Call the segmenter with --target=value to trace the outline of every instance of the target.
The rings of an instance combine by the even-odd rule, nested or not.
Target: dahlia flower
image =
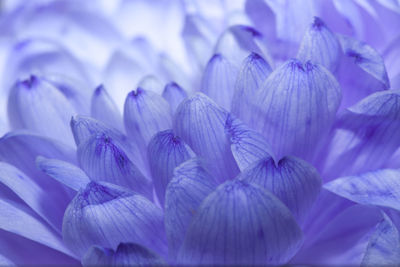
[[[0,5],[0,265],[67,265],[100,266],[255,265],[400,265],[400,90],[400,2],[395,0],[239,0],[235,1],[189,0],[141,0],[93,1],[63,0],[12,1],[2,0]]]

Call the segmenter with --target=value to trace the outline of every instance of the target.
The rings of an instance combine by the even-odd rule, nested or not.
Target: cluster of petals
[[[6,1],[0,7],[0,265],[51,264],[94,266],[210,266],[315,265],[396,266],[400,264],[400,28],[400,2],[395,0],[169,0],[126,0],[106,1],[56,0]]]

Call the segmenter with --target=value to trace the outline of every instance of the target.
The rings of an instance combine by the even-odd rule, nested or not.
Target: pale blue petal
[[[152,198],[152,189],[151,180],[144,176],[141,172],[122,149],[122,144],[112,137],[106,134],[97,134],[99,135],[94,135],[88,140],[79,146],[77,152],[79,164],[80,166],[93,181],[106,181],[115,184],[127,187],[135,191],[144,195],[150,199]]]
[[[167,81],[175,81],[180,84],[185,88],[191,88],[192,86],[192,81],[189,77],[189,73],[179,64],[170,57],[171,53],[161,53],[159,56],[159,61],[158,65],[160,69],[160,73],[166,82]],[[160,95],[162,92],[163,87],[161,85],[159,93]]]
[[[175,135],[172,130],[166,130],[160,132],[153,136],[148,146],[148,158],[150,169],[158,199],[163,207],[164,206],[165,192],[167,185],[172,178],[174,169],[180,164],[190,158],[194,157],[195,155],[191,149],[180,137]]]
[[[171,110],[168,102],[159,95],[153,92],[145,90],[141,88],[137,88],[137,90],[130,92],[126,98],[124,109],[124,120],[125,128],[129,137],[134,140],[137,145],[143,147],[147,146],[148,143],[154,134],[160,131],[168,129],[172,126]]]
[[[71,118],[70,125],[75,141],[76,145],[78,146],[86,141],[93,135],[102,133],[106,133],[110,135],[113,135],[118,138],[123,139],[123,134],[112,128],[106,125],[102,122],[87,116],[76,115]]]
[[[175,114],[174,121],[174,127],[175,133],[185,141],[199,157],[201,157],[211,166],[212,172],[219,182],[234,178],[239,171],[231,152],[229,139],[227,137],[225,131],[225,124],[228,114],[227,112],[218,106],[208,97],[201,93],[196,93],[182,102]]]
[[[0,160],[8,163],[16,167],[28,176],[32,178],[42,189],[45,189],[50,198],[59,205],[60,209],[65,208],[70,200],[70,196],[66,194],[66,188],[58,182],[50,178],[42,172],[36,168],[35,160],[39,156],[63,160],[72,163],[76,163],[76,151],[73,149],[55,140],[27,132],[12,132],[0,138]]]
[[[180,247],[185,237],[187,229],[193,217],[204,198],[208,196],[216,187],[217,185],[213,177],[208,172],[205,167],[203,162],[197,158],[193,158],[183,163],[175,169],[173,178],[169,184],[166,191],[165,214],[165,227],[168,241],[169,251],[169,256],[172,261],[175,260]]]
[[[235,87],[232,102],[231,112],[240,119],[246,123],[250,124],[254,115],[251,111],[251,105],[254,105],[256,93],[268,76],[272,71],[270,66],[259,54],[251,53],[243,62],[242,66],[235,83]]]
[[[249,128],[243,123],[239,120],[235,118],[231,115],[228,115],[225,125],[225,129],[229,137],[231,145],[231,150],[234,158],[241,171],[246,168],[254,162],[263,158],[269,157],[273,157],[271,147],[262,135],[253,130]]]
[[[167,100],[170,105],[172,113],[174,113],[179,105],[187,96],[187,92],[176,83],[175,82],[171,82],[166,85],[163,91],[162,96],[165,100]]]
[[[341,47],[339,42],[336,37],[321,19],[315,16],[314,22],[310,25],[305,34],[301,43],[297,54],[297,58],[303,61],[311,60],[311,62],[321,64],[333,73],[337,70],[341,57]]]
[[[77,191],[81,188],[85,188],[87,184],[90,180],[86,173],[78,167],[70,163],[60,160],[54,159],[50,159],[39,156],[36,160],[37,167],[42,171],[51,177],[63,184],[76,191]]]
[[[272,60],[267,49],[266,44],[267,42],[261,33],[260,33],[255,29],[251,27],[242,25],[235,25],[228,28],[219,38],[215,48],[214,52],[222,55],[238,68],[242,65],[243,60],[251,53],[255,53],[265,58],[268,62],[268,63],[272,64]]]
[[[399,264],[400,254],[400,240],[399,231],[390,219],[385,213],[383,219],[377,226],[374,232],[371,237],[367,248],[361,264],[362,267],[369,266],[396,266]]]
[[[343,88],[343,101],[342,106],[345,107],[351,106],[372,93],[390,88],[389,78],[388,77],[383,59],[377,51],[367,44],[345,36],[338,36],[344,54],[338,74],[339,80]]]
[[[117,130],[109,127],[103,123],[92,118],[83,116],[74,116],[71,121],[71,126],[75,141],[78,146],[85,142],[89,139],[94,135],[100,135],[105,134],[111,137],[115,140],[122,144],[120,148],[124,151],[140,170],[148,175],[146,160],[143,153],[135,143],[123,134]]]
[[[182,31],[182,36],[187,50],[189,54],[193,56],[194,60],[193,61],[196,68],[203,69],[206,64],[208,60],[212,55],[213,49],[213,45],[216,40],[216,29],[213,29],[212,23],[209,22],[200,15],[194,15],[190,14],[185,17],[184,27]]]
[[[301,157],[305,159],[310,159],[318,146],[318,141],[323,139],[324,135],[327,133],[333,122],[341,99],[341,91],[339,85],[336,80],[324,67],[308,62],[304,63],[294,59],[286,62],[275,70],[267,79],[256,95],[257,103],[255,109],[254,123],[259,131],[265,136],[270,143],[278,159],[286,155],[293,155]]]
[[[256,28],[257,29],[262,32],[265,37],[269,40],[274,40],[276,37],[276,20],[274,12],[266,2],[265,0],[246,0],[245,5],[245,11],[251,21]]]
[[[292,259],[291,264],[297,265],[318,266],[359,266],[368,241],[368,236],[375,225],[381,220],[382,216],[380,210],[375,207],[360,205],[352,205],[349,207],[340,209],[338,216],[329,218],[324,224],[322,229],[311,236],[312,241],[304,245],[297,255]],[[329,206],[325,206],[325,209],[329,209]],[[318,220],[318,217],[314,217],[314,220]]]
[[[10,94],[8,105],[8,112],[11,125],[14,129],[28,129],[45,136],[57,139],[67,144],[73,144],[73,138],[68,126],[71,116],[75,113],[74,109],[63,94],[58,89],[42,79],[32,75],[29,79],[16,83]]]
[[[114,257],[114,266],[127,266],[148,267],[155,267],[166,266],[163,260],[156,254],[145,247],[132,243],[121,243],[118,247]]]
[[[153,250],[161,255],[167,255],[162,210],[147,199],[140,195],[121,187],[112,184],[91,182],[85,189],[81,189],[66,210],[63,223],[63,239],[66,245],[72,249],[77,255],[81,256],[93,245],[97,245],[115,250],[120,242],[134,242],[145,246]]]
[[[270,157],[261,160],[253,164],[242,172],[238,177],[238,179],[243,180],[249,183],[254,183],[270,191],[287,206],[294,216],[299,222],[302,222],[308,213],[320,193],[321,185],[321,180],[317,171],[313,166],[302,160],[291,156],[283,157],[276,165],[274,160]]]
[[[91,116],[96,119],[103,122],[108,125],[117,129],[123,131],[122,117],[118,108],[113,100],[108,93],[104,86],[102,85],[97,87],[92,96],[91,103]]]
[[[57,231],[60,231],[62,222],[63,211],[62,206],[58,206],[57,204],[45,190],[39,186],[36,182],[13,166],[4,162],[0,162],[0,183],[7,187],[12,191],[47,222]]]
[[[107,65],[104,70],[104,84],[108,89],[111,96],[114,100],[118,107],[123,107],[125,98],[128,93],[135,87],[143,76],[147,74],[145,70],[138,61],[134,59],[127,55],[126,51],[117,50],[111,57]]]
[[[324,185],[325,188],[332,192],[357,203],[369,205],[375,205],[392,208],[400,211],[400,193],[398,189],[400,186],[400,170],[382,169],[380,170],[373,171],[354,176],[343,177],[334,180]]]
[[[163,85],[161,81],[156,77],[153,75],[147,75],[141,79],[138,84],[138,88],[139,87],[147,91],[151,91],[160,95],[162,93],[163,89]]]
[[[178,256],[179,262],[185,264],[195,263],[201,265],[207,264],[212,265],[257,265],[286,263],[297,251],[301,245],[302,233],[299,227],[290,212],[275,196],[258,187],[236,180],[226,182],[220,186],[203,201],[187,231],[185,240]]]
[[[165,265],[164,261],[157,255],[153,252],[144,247],[134,243],[120,243],[117,248],[115,252],[111,249],[105,248],[98,246],[94,246],[89,249],[84,256],[82,260],[82,265],[86,267],[87,266],[125,266],[148,267],[156,267]]]
[[[329,139],[331,143],[326,145],[320,152],[319,159],[324,159],[320,165],[322,170],[321,175],[327,180],[340,176],[358,174],[364,172],[381,168],[393,154],[400,145],[400,136],[396,134],[399,130],[400,126],[400,92],[391,90],[376,93],[362,100],[356,105],[345,111],[339,116]]]
[[[100,246],[91,246],[84,255],[81,260],[82,266],[86,267],[93,266],[112,266],[114,254],[113,250],[108,248],[104,248]]]
[[[0,229],[16,234],[44,245],[54,249],[68,255],[74,255],[65,246],[62,241],[61,236],[53,231],[41,220],[30,211],[24,207],[10,201],[0,199],[0,217],[2,218],[0,221]]]
[[[211,98],[219,105],[225,109],[230,110],[233,95],[234,91],[234,86],[238,72],[237,68],[232,65],[225,57],[220,54],[215,54],[209,61],[203,73],[201,91],[206,94]]]

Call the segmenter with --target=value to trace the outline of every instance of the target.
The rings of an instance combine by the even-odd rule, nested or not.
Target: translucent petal
[[[238,71],[225,57],[220,54],[215,54],[210,60],[207,65],[203,73],[201,91],[206,94],[211,98],[219,105],[225,109],[230,110],[233,95],[234,91],[234,85]]]
[[[146,160],[143,153],[135,143],[123,134],[117,130],[109,127],[101,122],[89,117],[81,116],[74,116],[71,120],[71,126],[75,141],[78,146],[86,141],[94,135],[100,135],[105,134],[115,140],[122,144],[121,148],[129,157],[141,171],[147,174],[147,169]]]
[[[160,257],[154,253],[146,248],[137,244],[131,243],[120,243],[116,251],[98,246],[94,246],[89,249],[85,255],[82,260],[82,266],[126,266],[149,267],[164,266],[165,264],[162,259],[158,258]]]
[[[174,121],[174,131],[179,136],[189,145],[196,154],[204,159],[211,167],[213,175],[221,182],[234,178],[239,171],[232,154],[230,150],[230,143],[226,135],[224,128],[228,113],[218,106],[208,97],[201,93],[196,93],[182,102],[175,114]]]
[[[231,150],[234,158],[237,164],[242,171],[254,162],[263,158],[269,157],[273,157],[271,147],[262,135],[253,130],[252,130],[239,120],[235,118],[231,115],[228,115],[225,125],[225,130],[229,137],[231,145]]]
[[[310,25],[305,34],[300,45],[299,50],[297,54],[297,58],[303,61],[311,60],[311,62],[321,64],[334,74],[337,69],[341,58],[341,47],[339,42],[336,37],[321,19],[315,16],[314,22]]]
[[[271,194],[258,187],[237,180],[224,183],[205,199],[196,213],[188,229],[185,240],[178,256],[179,263],[190,263],[195,262],[199,264],[219,265],[223,264],[234,265],[279,264],[285,263],[293,256],[301,245],[302,233],[290,212],[282,203]]]
[[[156,193],[161,205],[164,206],[165,192],[167,186],[172,178],[174,169],[180,164],[190,158],[195,156],[194,152],[191,149],[180,137],[175,135],[172,130],[166,130],[160,132],[153,136],[148,146],[148,159]]]
[[[325,222],[324,228],[313,236],[313,241],[308,244],[303,246],[302,248],[291,262],[293,265],[313,265],[324,266],[329,265],[334,266],[353,265],[359,265],[366,247],[369,233],[377,223],[381,220],[382,216],[380,210],[375,207],[360,205],[356,205],[352,204],[350,207],[342,209],[336,217],[331,217],[330,220]]]
[[[271,192],[287,206],[294,216],[301,223],[311,208],[320,192],[321,184],[321,180],[317,171],[313,166],[304,161],[294,157],[289,156],[282,158],[276,165],[274,160],[269,157],[258,161],[243,171],[238,177],[238,179],[251,183],[256,184]]]
[[[195,66],[201,69],[206,65],[208,60],[212,55],[213,45],[216,40],[216,31],[213,27],[212,23],[210,23],[200,15],[194,15],[190,14],[185,16],[185,20],[184,27],[182,31],[182,36],[187,50],[189,54],[193,56],[194,60]]]
[[[171,110],[168,102],[159,95],[141,88],[138,89],[129,93],[126,99],[124,109],[124,124],[129,137],[133,139],[139,146],[146,146],[154,134],[160,131],[168,129],[172,126]]]
[[[122,144],[112,137],[105,134],[93,135],[89,140],[79,146],[77,154],[80,167],[84,170],[91,179],[95,181],[105,181],[130,188],[136,192],[140,193],[151,199],[152,195],[152,188],[151,181],[140,172],[140,171],[121,148]]]
[[[81,256],[93,245],[97,245],[115,250],[120,242],[134,242],[145,246],[153,250],[161,255],[166,255],[166,244],[162,210],[157,207],[151,202],[142,196],[126,189],[112,184],[91,182],[85,189],[81,189],[66,210],[63,223],[63,239],[66,245],[72,249],[77,255]]]
[[[24,202],[38,214],[57,231],[60,231],[62,222],[63,211],[62,206],[58,206],[57,204],[45,190],[38,186],[36,182],[13,166],[4,162],[0,162],[0,183],[2,184],[11,190]]]
[[[114,264],[118,266],[141,266],[145,267],[146,266],[151,267],[164,266],[165,264],[164,262],[158,255],[144,247],[137,244],[129,243],[121,243],[118,247],[116,253],[115,252]]]
[[[320,165],[322,170],[321,175],[327,180],[340,176],[357,174],[371,170],[377,169],[384,165],[400,145],[400,138],[395,134],[398,130],[400,126],[400,103],[400,92],[390,90],[373,94],[359,102],[358,104],[343,112],[336,121],[330,136],[330,144],[325,145],[320,154],[319,159],[324,159]]]
[[[187,229],[191,221],[202,201],[206,197],[214,190],[217,185],[214,179],[206,169],[203,162],[197,158],[193,158],[183,163],[175,169],[173,178],[169,184],[166,191],[165,214],[165,227],[168,241],[169,251],[169,256],[172,261],[175,260],[180,247],[185,237]]]
[[[268,62],[268,63],[272,64],[272,60],[267,49],[266,45],[267,41],[265,39],[262,34],[255,29],[251,27],[242,25],[235,25],[228,28],[219,38],[215,48],[214,53],[218,53],[222,55],[238,68],[242,65],[243,60],[251,53],[255,53],[265,58]]]
[[[339,81],[343,88],[343,101],[342,106],[345,107],[351,106],[372,93],[390,88],[389,80],[383,59],[375,49],[365,43],[356,40],[349,37],[339,36],[339,38],[344,56],[338,73]]]
[[[51,230],[45,223],[38,218],[31,212],[27,209],[12,202],[6,200],[0,199],[0,213],[2,218],[5,218],[0,221],[0,227],[1,229],[24,237],[59,251],[68,255],[73,255],[73,253],[68,250],[63,243],[60,235]]]
[[[82,258],[81,262],[83,267],[94,266],[111,266],[113,262],[114,252],[112,249],[104,248],[100,246],[91,246],[87,251]]]
[[[81,188],[85,188],[90,181],[89,177],[87,176],[85,172],[76,166],[70,163],[60,160],[54,159],[50,159],[39,156],[36,160],[37,167],[42,171],[51,177],[63,184],[76,191],[77,191]]]
[[[309,62],[303,63],[297,60],[289,60],[275,70],[267,79],[256,95],[257,103],[254,109],[254,123],[259,131],[265,136],[272,146],[274,152],[278,158],[291,154],[307,159],[312,157],[318,145],[318,141],[322,139],[329,129],[334,120],[336,112],[339,106],[341,95],[340,88],[335,78],[323,67]]]
[[[334,180],[324,185],[325,188],[334,193],[358,203],[362,204],[389,207],[400,211],[400,192],[397,190],[400,185],[400,171],[388,169],[381,169],[374,171],[365,173],[355,176],[342,177]]]
[[[161,81],[156,77],[153,75],[147,75],[141,79],[138,84],[138,88],[139,87],[147,91],[151,91],[160,95],[161,94],[163,89],[163,85]]]
[[[123,130],[122,117],[118,108],[102,84],[101,86],[97,87],[92,96],[91,103],[91,116],[96,119],[101,121],[108,125],[117,129],[121,131]]]
[[[399,231],[387,215],[384,214],[383,220],[378,224],[375,230],[370,239],[369,243],[362,261],[361,266],[395,266],[399,264],[400,254],[400,242]]]
[[[175,82],[171,82],[166,85],[163,91],[162,96],[165,100],[167,100],[170,105],[172,113],[174,113],[179,105],[187,96],[187,92],[176,83]]]
[[[244,60],[236,81],[235,84],[231,110],[232,114],[233,114],[246,123],[249,124],[252,122],[252,116],[254,116],[251,111],[251,105],[253,105],[255,101],[255,97],[256,93],[268,76],[272,71],[270,66],[259,54],[252,53]]]
[[[68,123],[71,117],[75,112],[72,106],[61,92],[49,83],[35,76],[31,76],[30,78],[24,81],[16,83],[10,94],[8,105],[8,112],[11,125],[15,129],[28,129],[45,136],[57,139],[67,144],[72,144],[73,140],[72,135],[69,129]]]
[[[27,132],[12,132],[0,138],[0,160],[11,164],[33,179],[41,188],[45,189],[47,194],[59,205],[60,209],[65,208],[71,198],[66,194],[65,187],[47,176],[37,169],[35,162],[37,156],[41,155],[45,157],[63,160],[72,163],[76,163],[76,151],[73,149],[63,144],[51,139]]]

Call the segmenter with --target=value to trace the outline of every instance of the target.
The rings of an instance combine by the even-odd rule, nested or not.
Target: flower
[[[400,73],[398,64],[399,46],[400,5],[394,1],[258,0],[236,1],[131,0],[84,2],[75,0],[4,1],[0,22],[1,50],[0,130],[5,133],[0,139],[0,264],[133,265],[278,265],[282,264],[331,265],[399,265],[400,257],[399,220],[400,216],[399,165],[400,94],[398,90]]]

